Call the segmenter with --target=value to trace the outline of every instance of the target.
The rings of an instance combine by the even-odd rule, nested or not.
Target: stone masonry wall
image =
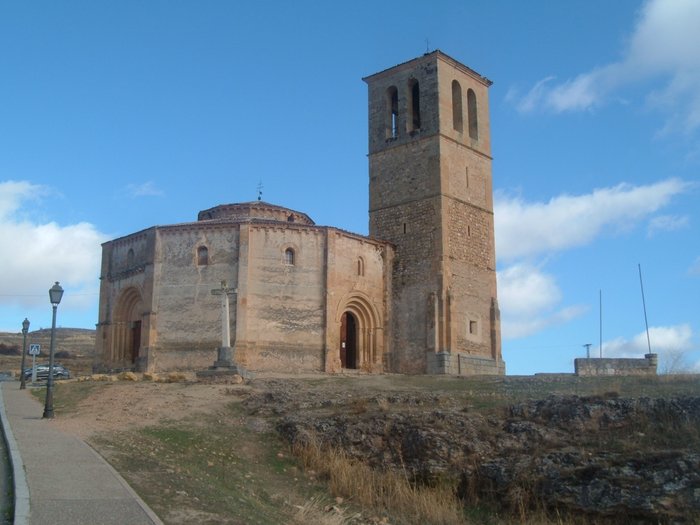
[[[159,240],[156,261],[154,312],[157,320],[157,328],[154,332],[149,350],[149,368],[159,371],[179,369],[196,369],[211,366],[216,359],[216,350],[221,344],[221,299],[211,294],[211,289],[218,289],[222,280],[226,280],[231,288],[237,286],[239,243],[238,227],[232,225],[220,226],[211,225],[192,227],[165,227],[157,229]],[[208,265],[198,265],[197,249],[201,246],[206,246],[208,251]],[[235,308],[231,307],[230,320],[231,334],[235,334],[236,319]],[[236,296],[230,298],[231,305],[235,306]]]
[[[325,296],[324,267],[325,234],[322,228],[298,227],[279,225],[251,225],[248,241],[246,291],[237,307],[245,309],[246,324],[237,335],[236,347],[237,357],[243,365],[252,370],[318,371],[323,369],[324,328],[325,324],[323,303]],[[294,256],[293,264],[289,264],[284,257],[287,249],[293,250]]]
[[[616,376],[639,375],[657,375],[657,370],[658,358],[657,354],[646,354],[644,358],[578,358],[574,360],[576,376]]]

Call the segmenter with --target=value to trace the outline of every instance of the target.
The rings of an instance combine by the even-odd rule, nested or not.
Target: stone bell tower
[[[500,319],[497,299],[488,92],[491,81],[438,50],[365,78],[369,91],[369,231],[371,236],[392,242],[396,246],[392,282],[392,309],[390,369],[404,373],[428,373],[461,375],[506,373],[501,354]]]

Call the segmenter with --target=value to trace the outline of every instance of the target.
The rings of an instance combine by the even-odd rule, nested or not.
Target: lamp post
[[[59,282],[55,282],[49,291],[50,300],[53,309],[51,334],[50,341],[50,351],[48,377],[44,412],[42,417],[49,419],[54,418],[53,403],[53,385],[54,381],[53,374],[55,339],[56,317],[57,307],[61,300],[64,291],[59,284]]]
[[[26,350],[26,341],[28,330],[29,330],[30,322],[26,317],[22,323],[23,342],[23,346],[21,362],[21,367],[20,374],[21,378],[20,383],[20,389],[26,389],[26,380],[24,372],[25,368]]]

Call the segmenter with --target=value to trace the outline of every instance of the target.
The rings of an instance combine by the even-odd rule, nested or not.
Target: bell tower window
[[[477,105],[476,96],[473,90],[469,89],[467,93],[468,116],[469,130],[469,137],[475,140],[478,140],[478,132],[477,109]]]
[[[453,122],[453,129],[461,133],[463,131],[463,120],[462,97],[462,92],[460,84],[457,80],[452,80],[452,100]]]
[[[398,89],[394,86],[392,86],[387,89],[386,96],[387,117],[386,126],[386,139],[396,139],[398,136],[398,117],[399,113],[398,106]]]
[[[420,92],[418,80],[413,79],[409,81],[409,96],[410,100],[409,109],[410,113],[408,121],[409,125],[409,131],[418,131],[421,127],[420,104]]]

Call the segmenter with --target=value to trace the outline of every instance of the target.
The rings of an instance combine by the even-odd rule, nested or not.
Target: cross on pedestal
[[[218,356],[217,360],[214,364],[214,368],[229,368],[234,366],[233,359],[233,354],[230,343],[230,325],[229,296],[237,295],[237,289],[229,287],[226,280],[221,280],[221,288],[211,290],[211,294],[221,296],[222,328],[222,332],[221,345],[218,349]]]
[[[230,347],[230,324],[229,301],[229,296],[236,295],[237,293],[237,289],[229,287],[226,280],[221,280],[221,288],[211,290],[211,294],[221,296],[222,326],[222,347]]]
[[[229,287],[227,281],[221,280],[221,288],[211,289],[211,294],[217,296],[221,296],[222,328],[221,346],[217,350],[217,359],[212,367],[206,370],[197,371],[197,378],[204,378],[213,379],[221,378],[225,380],[230,377],[239,376],[237,382],[241,381],[240,377],[246,379],[250,379],[254,376],[242,366],[235,363],[234,356],[234,352],[230,345],[230,328],[229,297],[237,294],[237,289]]]

